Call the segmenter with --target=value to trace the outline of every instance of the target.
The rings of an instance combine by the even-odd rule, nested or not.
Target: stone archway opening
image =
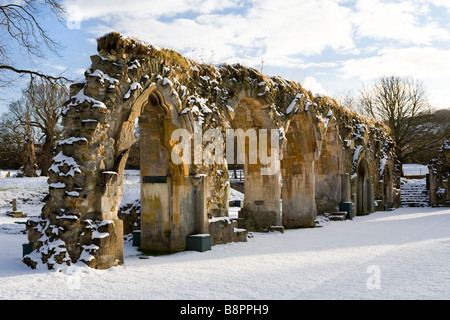
[[[240,226],[248,230],[254,231],[269,230],[274,226],[281,226],[281,173],[279,169],[279,155],[274,154],[279,151],[279,146],[272,146],[273,134],[272,130],[276,130],[273,121],[268,115],[266,110],[267,106],[254,99],[248,98],[242,98],[239,103],[234,116],[230,123],[234,136],[230,142],[235,144],[235,155],[241,159],[236,162],[241,166],[243,174],[243,188],[244,198],[242,207],[239,211]],[[268,157],[264,161],[262,157]]]
[[[173,132],[182,127],[178,119],[173,117],[169,106],[165,104],[163,96],[155,90],[149,94],[147,102],[143,105],[139,120],[139,129],[141,137],[140,151],[141,181],[141,236],[140,251],[170,253],[186,250],[186,237],[193,233],[206,233],[207,225],[203,196],[207,187],[205,181],[190,176],[188,164],[184,163],[177,164],[172,161],[171,154],[174,144],[171,140]]]
[[[146,104],[144,106],[138,122],[140,134],[140,149],[141,203],[141,239],[140,248],[144,250],[160,252],[169,252],[171,249],[170,229],[171,231],[171,212],[169,203],[170,197],[169,192],[171,181],[169,166],[170,157],[165,140],[165,133],[167,130],[165,123],[167,116],[159,98],[155,93],[151,93]]]
[[[127,123],[137,124],[139,132],[140,205],[140,239],[139,250],[149,254],[156,253],[171,253],[186,250],[186,236],[195,233],[206,233],[207,224],[203,197],[207,187],[204,179],[191,177],[188,163],[173,163],[171,154],[175,144],[171,139],[174,131],[183,127],[173,107],[165,101],[164,96],[156,87],[150,87],[143,92],[138,100],[132,105]],[[132,131],[123,126],[120,136],[131,135]],[[122,140],[131,140],[127,137]]]
[[[287,143],[283,151],[283,157],[281,161],[281,168],[283,185],[282,186],[282,220],[284,228],[291,228],[314,227],[317,214],[315,198],[315,171],[314,167],[320,153],[319,133],[317,124],[317,120],[310,116],[310,114],[305,112],[294,116],[290,121],[286,134]]]
[[[374,202],[373,187],[369,171],[369,167],[365,159],[362,159],[358,164],[356,174],[357,172],[356,191],[356,215],[365,215],[373,212]]]

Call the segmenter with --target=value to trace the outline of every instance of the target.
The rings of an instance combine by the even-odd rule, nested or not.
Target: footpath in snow
[[[144,257],[130,241],[125,242],[123,265],[105,270],[95,270],[79,264],[57,270],[32,270],[22,263],[22,244],[27,242],[23,224],[16,223],[27,219],[14,219],[5,215],[7,208],[0,203],[0,299],[105,299],[224,300],[267,299],[276,300],[325,299],[450,299],[450,208],[432,208],[428,207],[402,208],[393,211],[379,212],[345,221],[323,221],[320,228],[285,230],[284,234],[278,232],[264,233],[253,233],[246,243],[235,243],[213,246],[212,250],[204,252],[187,251],[175,254],[151,257]],[[43,203],[30,203],[25,210],[32,215],[38,215]],[[22,192],[38,192],[40,187],[38,178],[25,189],[16,188]],[[10,193],[11,186],[2,185],[0,194]],[[130,181],[128,187],[133,188],[137,187]]]

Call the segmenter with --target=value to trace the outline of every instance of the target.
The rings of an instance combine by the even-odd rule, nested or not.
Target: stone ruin
[[[98,54],[91,57],[92,64],[85,74],[85,81],[71,85],[71,98],[65,103],[63,113],[64,140],[58,142],[49,175],[49,192],[40,217],[29,219],[27,223],[28,238],[34,250],[24,257],[24,262],[34,268],[41,263],[51,268],[58,264],[69,264],[81,261],[93,268],[103,269],[123,263],[124,225],[117,213],[123,192],[124,169],[134,137],[135,121],[139,123],[140,137],[141,205],[140,209],[141,229],[140,249],[157,252],[176,252],[186,250],[186,237],[195,234],[211,234],[213,244],[242,240],[242,230],[261,231],[280,226],[284,228],[314,228],[317,215],[338,211],[341,203],[350,203],[352,215],[365,215],[376,210],[395,206],[398,195],[394,177],[393,143],[381,124],[366,120],[327,97],[313,94],[297,83],[278,77],[270,77],[238,64],[214,66],[197,63],[172,50],[160,49],[134,39],[128,39],[117,33],[110,33],[98,39]],[[278,132],[280,146],[274,166],[281,168],[270,175],[261,175],[262,169],[267,169],[267,163],[249,161],[250,155],[246,148],[244,168],[244,200],[236,229],[226,229],[227,222],[221,227],[212,223],[228,217],[230,187],[227,163],[196,163],[188,160],[175,163],[171,156],[176,144],[170,137],[180,127],[193,136],[214,129],[225,134],[228,130],[266,129],[270,132]],[[201,145],[206,149],[209,145],[203,140]]]
[[[438,154],[434,159],[432,159],[429,165],[429,173],[428,178],[430,201],[430,206],[443,206],[450,207],[450,139],[447,139],[439,149]]]

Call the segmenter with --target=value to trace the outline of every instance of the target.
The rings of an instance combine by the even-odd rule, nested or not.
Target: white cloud
[[[446,0],[287,0],[280,1],[266,0],[157,0],[148,1],[129,0],[65,0],[63,4],[79,6],[81,14],[81,27],[88,26],[89,37],[97,37],[114,30],[131,37],[135,37],[156,45],[176,50],[188,57],[207,63],[239,63],[256,68],[264,61],[265,70],[279,69],[294,75],[301,74],[305,79],[303,85],[307,85],[315,93],[325,93],[321,85],[346,79],[350,82],[373,79],[385,74],[406,75],[422,79],[439,79],[440,83],[448,82],[450,71],[450,50],[446,50],[450,35],[449,21],[450,1]],[[321,77],[321,84],[311,75],[318,76],[316,68],[329,71],[326,77]],[[440,49],[433,46],[437,44],[446,45]],[[443,95],[445,90],[441,89],[439,94]],[[346,58],[351,55],[353,59]]]
[[[302,84],[302,87],[310,91],[315,94],[326,94],[325,88],[324,90],[322,86],[314,77],[309,76],[307,77],[306,77]]]
[[[333,68],[338,66],[339,64],[336,62],[319,62],[315,63],[302,63],[298,65],[298,68],[302,69],[315,68]]]
[[[85,68],[76,68],[74,71],[75,74],[78,75],[84,75],[84,74],[86,70]]]
[[[428,8],[418,1],[407,1],[391,2],[375,0],[357,0],[355,7],[355,12],[352,19],[356,27],[357,35],[361,37],[371,37],[377,39],[394,39],[405,43],[422,44],[429,44],[434,40],[446,40],[450,39],[450,35],[447,29],[441,28],[436,21],[425,22],[421,21],[422,16],[428,12]]]
[[[343,61],[340,69],[342,78],[347,79],[352,79],[356,78],[362,81],[366,81],[373,80],[385,75],[408,76],[423,81],[429,94],[430,101],[436,108],[450,108],[450,102],[449,90],[450,82],[450,50],[440,50],[436,48],[428,47],[413,47],[402,49],[387,49],[379,51],[379,55],[361,59],[354,59]]]
[[[205,14],[219,10],[219,11],[236,5],[237,0],[153,0],[149,1],[145,0],[130,0],[126,1],[120,0],[66,0],[62,3],[67,7],[75,6],[79,8],[78,12],[80,21],[96,18],[107,18],[113,16],[123,16],[138,19],[142,17],[150,17],[173,16],[180,13],[191,12],[195,12]]]
[[[50,67],[59,71],[66,71],[67,69],[67,67],[62,65],[53,64],[49,64]]]
[[[450,2],[447,0],[420,0],[426,3],[424,4],[431,4],[438,7],[442,7],[448,11],[450,14]]]
[[[307,0],[303,1],[290,0],[286,1],[259,0],[254,2],[247,16],[249,23],[245,32],[251,32],[252,37],[263,39],[266,50],[266,57],[269,59],[281,56],[286,57],[298,54],[309,55],[320,54],[324,49],[329,48],[336,50],[348,50],[354,48],[352,37],[352,26],[348,18],[350,10],[344,7],[340,7],[335,1],[326,0],[318,1]]]
[[[440,50],[436,48],[428,47],[413,47],[401,49],[385,49],[380,51],[378,55],[367,58],[357,59],[352,59],[342,62],[342,66],[340,70],[344,79],[355,77],[365,80],[373,79],[383,75],[393,74],[401,76],[411,76],[420,79],[425,79],[448,78],[450,71],[450,50]]]
[[[302,1],[288,0],[281,2],[269,0],[255,0],[243,3],[237,0],[220,1],[216,0],[208,0],[172,1],[168,0],[146,1],[121,1],[111,0],[105,1],[71,0],[66,4],[79,6],[84,20],[96,18],[100,22],[90,29],[96,37],[113,30],[165,47],[169,47],[184,53],[201,49],[205,52],[214,52],[215,60],[220,62],[241,61],[250,61],[254,64],[264,59],[266,65],[283,66],[293,66],[303,62],[296,55],[309,55],[320,54],[323,50],[330,48],[338,51],[355,49],[352,37],[352,25],[349,19],[350,9],[339,6],[334,0],[306,0]]]

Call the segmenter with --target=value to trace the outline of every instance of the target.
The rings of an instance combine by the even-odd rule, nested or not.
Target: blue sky
[[[96,54],[95,39],[109,31],[117,31],[127,36],[135,37],[161,47],[173,49],[190,58],[207,63],[239,63],[260,70],[263,61],[263,74],[278,75],[297,82],[314,92],[332,96],[340,92],[352,92],[356,95],[364,84],[385,75],[409,76],[423,81],[429,94],[430,101],[436,108],[450,108],[450,0],[381,0],[253,0],[249,1],[233,0],[127,0],[63,0],[69,14],[66,22],[61,23],[47,15],[43,15],[44,25],[53,37],[65,46],[60,58],[48,53],[47,58],[25,65],[52,74],[61,74],[76,79],[81,79],[84,71],[90,66],[89,56]],[[2,95],[12,97],[20,95],[20,83]],[[1,102],[0,111],[4,111],[6,102]]]

